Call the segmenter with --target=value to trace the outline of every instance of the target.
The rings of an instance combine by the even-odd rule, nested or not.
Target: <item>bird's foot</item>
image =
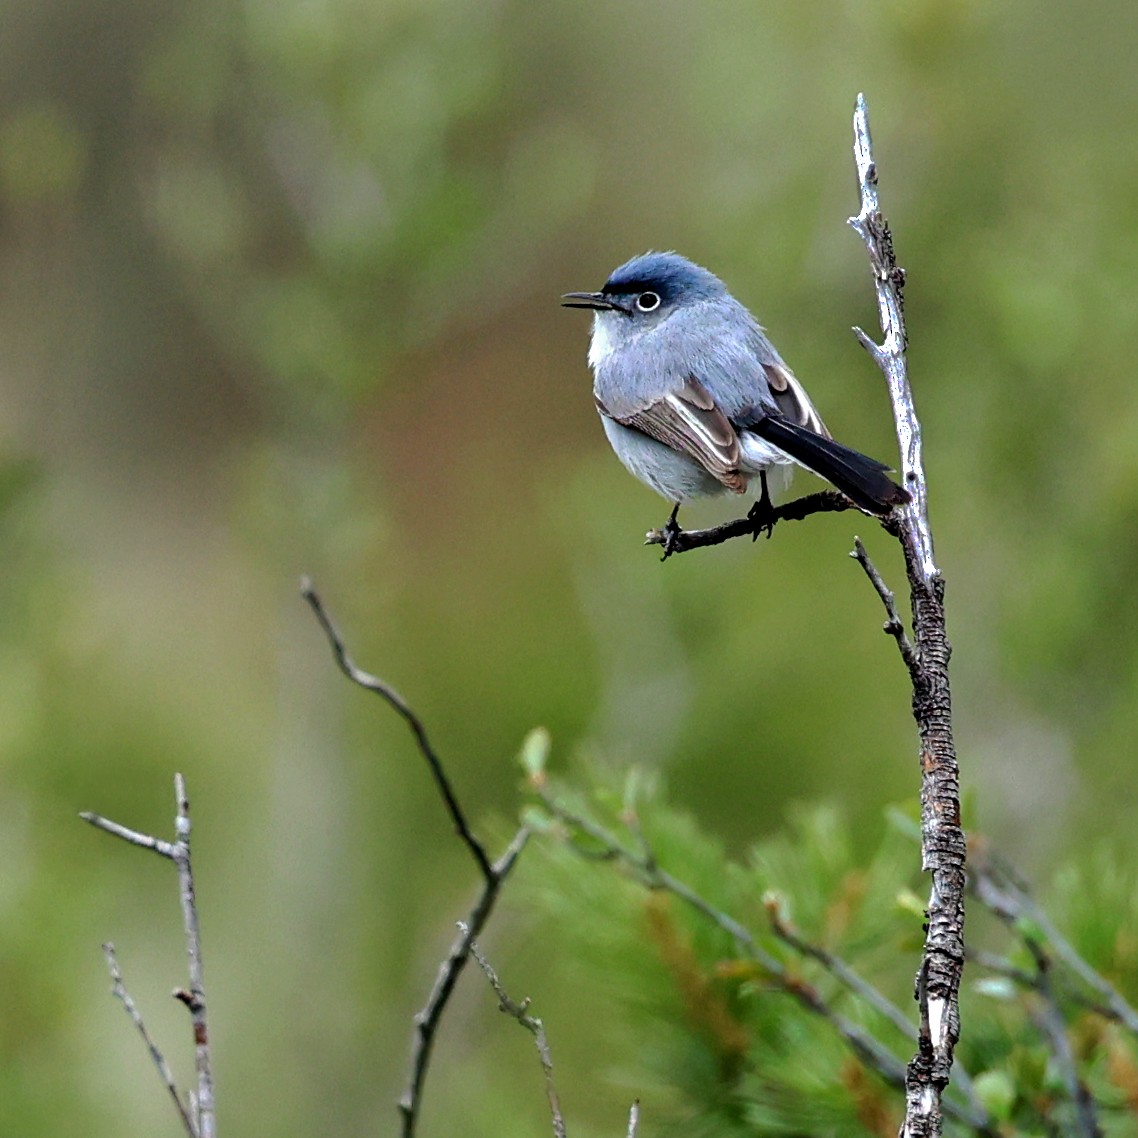
[[[676,550],[683,531],[678,522],[677,517],[679,505],[677,504],[673,509],[667,521],[660,531],[663,536],[663,554],[660,561],[666,561]]]
[[[766,537],[770,539],[775,524],[778,519],[769,492],[765,472],[760,472],[761,486],[761,495],[749,511],[747,516],[752,525],[752,541],[756,540],[765,531]]]

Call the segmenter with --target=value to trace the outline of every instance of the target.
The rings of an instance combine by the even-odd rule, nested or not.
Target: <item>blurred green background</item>
[[[844,219],[857,209],[848,124],[856,91],[868,93],[885,207],[906,270],[912,379],[923,419],[938,557],[947,578],[958,736],[972,824],[1040,874],[1094,833],[1134,833],[1133,741],[1138,735],[1138,386],[1132,381],[1138,326],[1138,7],[1104,2],[644,3],[398,0],[44,0],[6,6],[0,50],[0,528],[4,562],[0,654],[0,1129],[21,1135],[177,1133],[175,1118],[121,1009],[111,1002],[99,942],[114,939],[129,983],[182,1077],[191,1071],[184,1016],[167,994],[183,977],[179,915],[170,867],[82,827],[80,809],[169,835],[174,770],[186,772],[191,793],[224,1134],[393,1133],[411,1023],[476,881],[401,723],[338,675],[296,584],[312,573],[360,662],[395,683],[425,718],[472,818],[500,840],[518,809],[517,745],[535,723],[551,728],[557,762],[644,763],[734,853],[782,826],[792,802],[832,800],[863,836],[879,831],[883,806],[915,794],[917,773],[907,685],[872,591],[846,555],[859,531],[894,587],[903,584],[896,551],[867,518],[835,515],[662,564],[640,539],[668,510],[612,458],[595,417],[585,363],[588,317],[558,308],[560,292],[600,287],[612,267],[645,248],[675,248],[714,269],[760,317],[839,438],[877,456],[895,454],[885,388],[848,329],[877,324],[865,254]],[[481,982],[466,982],[442,1034],[422,1134],[541,1133],[548,1124],[530,1040],[500,1020]],[[622,1132],[627,1088],[610,1084],[604,1022],[578,1022],[574,992],[550,970],[565,942],[526,902],[543,862],[526,862],[487,943],[510,988],[537,999],[561,1058],[561,1095],[580,1132]],[[727,503],[690,513],[688,523],[730,517]]]

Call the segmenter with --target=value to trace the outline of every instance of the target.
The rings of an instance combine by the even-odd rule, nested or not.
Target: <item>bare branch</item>
[[[883,372],[889,391],[901,455],[903,483],[912,498],[882,522],[898,538],[903,550],[910,587],[915,645],[906,660],[914,686],[913,709],[920,739],[922,867],[932,875],[925,943],[917,985],[928,1027],[929,1045],[921,1041],[906,1073],[906,1112],[901,1138],[941,1134],[941,1097],[951,1074],[954,1049],[960,1031],[958,997],[964,962],[963,934],[965,841],[960,818],[959,773],[953,736],[948,666],[950,654],[944,619],[944,583],[934,559],[919,422],[908,381],[902,295],[904,272],[897,264],[889,227],[878,207],[877,178],[865,98],[859,94],[853,119],[854,151],[861,193],[861,212],[848,222],[863,239],[870,260],[884,341],[880,346],[858,328],[857,337]],[[887,592],[874,583],[883,601]]]
[[[870,558],[860,537],[855,537],[855,548],[850,554],[860,565],[881,599],[886,611],[887,618],[883,626],[883,631],[895,639],[902,658],[912,675],[916,674],[919,664],[914,647],[907,634],[898,610],[893,592],[888,588],[876,567]]]
[[[473,939],[481,933],[493,909],[499,893],[527,841],[530,832],[523,826],[497,861],[492,863],[481,841],[473,834],[439,757],[430,742],[424,723],[401,695],[383,680],[359,668],[352,660],[340,634],[310,580],[306,576],[301,583],[301,594],[313,611],[330,644],[337,666],[353,683],[380,696],[407,722],[450,816],[455,831],[473,857],[483,878],[483,886],[465,923],[440,966],[426,1004],[415,1017],[408,1082],[398,1104],[404,1138],[413,1138],[417,1125],[425,1079],[430,1062],[433,1044],[444,1010],[471,953]]]
[[[640,1105],[638,1100],[634,1100],[629,1113],[629,1122],[627,1132],[627,1138],[636,1138],[639,1122]]]
[[[210,1043],[203,976],[201,938],[190,852],[191,824],[185,781],[180,773],[174,777],[176,805],[175,829],[176,841],[171,843],[126,827],[89,812],[79,815],[82,819],[112,835],[172,860],[177,868],[188,959],[189,989],[177,989],[174,994],[190,1011],[194,1039],[197,1088],[189,1118],[193,1138],[216,1138],[216,1128]],[[104,950],[116,984],[115,995],[122,1000],[135,1019],[133,1000],[127,1004],[112,946],[105,945]],[[160,1054],[147,1037],[139,1016],[136,1021],[154,1056]],[[186,1109],[174,1090],[180,1115],[187,1117]],[[166,1067],[162,1076],[170,1089],[173,1085]]]
[[[455,830],[474,858],[484,878],[491,879],[493,868],[483,845],[474,834],[467,821],[440,760],[429,740],[424,724],[397,691],[377,677],[358,668],[348,654],[342,638],[316,591],[312,581],[305,577],[301,583],[301,593],[312,609],[328,640],[339,668],[352,682],[380,696],[403,718],[411,730],[421,754],[427,763],[437,788],[443,799]]]
[[[1083,1138],[1101,1138],[1102,1132],[1098,1124],[1094,1101],[1079,1074],[1063,1016],[1049,979],[1050,961],[1045,951],[1034,939],[1024,936],[1024,941],[1032,955],[1037,969],[1037,981],[1036,990],[1039,994],[1039,1006],[1033,1011],[1033,1018],[1049,1046],[1057,1067],[1074,1107],[1079,1133]]]
[[[1036,903],[1012,869],[990,853],[982,851],[970,871],[969,886],[973,895],[1006,924],[1018,931],[1022,922],[1027,921],[1041,933],[1052,956],[1063,964],[1101,999],[1102,1003],[1087,1002],[1075,993],[1071,996],[1106,1018],[1118,1023],[1138,1036],[1138,1013],[1117,988],[1091,966]],[[992,969],[994,961],[985,958],[983,966]]]
[[[460,932],[440,967],[426,1004],[415,1017],[411,1057],[411,1071],[406,1088],[398,1105],[403,1122],[402,1133],[405,1138],[413,1138],[420,1108],[423,1088],[435,1036],[446,1006],[470,954],[473,939],[481,933],[491,913],[500,890],[528,839],[529,831],[524,826],[518,832],[504,853],[490,868],[490,873],[466,921],[460,924]]]
[[[190,850],[191,824],[185,781],[181,774],[175,774],[175,786],[177,805],[176,830],[179,839],[175,844],[174,860],[177,866],[186,938],[190,987],[188,993],[174,993],[189,1008],[193,1025],[198,1086],[196,1106],[200,1138],[215,1138],[216,1131],[210,1041],[207,1017],[202,962],[201,939]]]
[[[103,944],[103,951],[113,983],[112,994],[121,1002],[146,1046],[165,1086],[174,1103],[189,1138],[199,1138],[191,1115],[182,1099],[171,1070],[163,1054],[150,1035],[143,1019],[125,985],[116,957],[114,945],[109,942]]]
[[[755,539],[770,526],[780,521],[800,521],[816,513],[839,512],[859,508],[837,490],[823,490],[774,507],[762,520],[762,525],[756,529],[756,520],[746,517],[703,530],[681,531],[674,535],[668,556],[697,548],[716,545],[737,537],[749,537]],[[652,529],[646,534],[645,545],[665,545],[668,535],[662,529]]]
[[[128,828],[92,812],[80,812],[79,817],[96,828],[108,833],[141,848],[147,849],[163,857],[173,860],[175,855],[173,844],[144,833]]]
[[[842,959],[821,946],[805,940],[786,918],[782,910],[781,897],[772,893],[764,897],[764,903],[773,931],[777,937],[801,955],[814,960],[843,984],[892,1023],[907,1039],[912,1040],[915,1035],[915,1027],[900,1008],[860,976]]]
[[[865,96],[858,94],[853,121],[854,151],[861,197],[861,211],[848,222],[865,244],[873,273],[884,344],[878,345],[859,327],[853,331],[883,373],[889,389],[901,455],[903,483],[910,494],[910,503],[893,511],[904,519],[902,540],[912,546],[912,557],[928,587],[940,576],[933,555],[933,546],[928,517],[927,487],[923,465],[922,436],[908,381],[906,357],[907,341],[903,312],[904,271],[897,263],[889,227],[878,206],[878,168],[874,158]]]
[[[1039,991],[1039,975],[1016,966],[1011,960],[993,953],[968,949],[967,960],[979,967],[1010,980],[1015,984],[1030,991]],[[1108,1005],[1073,988],[1068,984],[1063,984],[1060,996],[1063,1001],[1067,1001],[1106,1020],[1126,1027],[1125,1023],[1116,1010]],[[1054,985],[1057,978],[1052,971],[1050,981]]]
[[[544,1075],[546,1091],[552,1118],[554,1138],[566,1138],[566,1129],[553,1079],[553,1067],[551,1054],[542,1019],[528,1015],[530,1003],[528,997],[520,1003],[513,1001],[505,990],[497,974],[481,951],[466,925],[460,922],[459,927],[462,933],[469,937],[470,950],[498,998],[500,1010],[514,1018],[533,1035]]]

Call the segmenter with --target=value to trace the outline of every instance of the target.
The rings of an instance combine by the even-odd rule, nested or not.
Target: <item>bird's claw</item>
[[[673,514],[668,520],[660,532],[663,536],[663,554],[660,561],[666,561],[677,549],[683,531]]]
[[[764,471],[761,475],[761,495],[751,508],[747,515],[752,527],[752,540],[755,541],[764,531],[768,539],[772,536],[775,523],[778,519],[769,492]]]
[[[764,534],[769,539],[772,535],[776,519],[769,503],[764,506],[763,502],[758,502],[752,507],[747,516],[752,528],[752,541],[757,540],[760,535]]]

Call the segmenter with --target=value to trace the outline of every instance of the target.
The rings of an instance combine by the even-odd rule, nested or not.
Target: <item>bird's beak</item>
[[[616,306],[601,292],[570,292],[563,295],[561,299],[562,306],[568,307],[601,310],[613,310]]]

